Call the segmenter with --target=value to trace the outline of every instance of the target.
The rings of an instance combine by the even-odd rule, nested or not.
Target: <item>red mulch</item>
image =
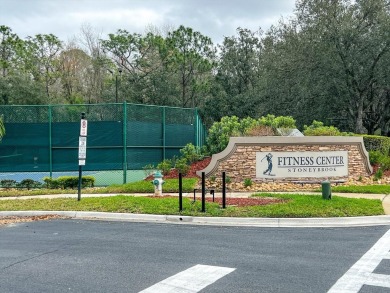
[[[372,166],[373,168],[373,173],[375,174],[379,168],[379,165],[377,164]],[[383,171],[383,176],[388,177],[390,177],[390,170],[385,170],[387,171]]]
[[[191,164],[189,172],[184,176],[182,177],[186,178],[190,178],[197,177],[196,171],[202,170],[208,166],[211,160],[211,157],[207,157],[209,158],[206,158],[201,161],[196,162]],[[163,178],[166,179],[177,179],[179,176],[179,172],[175,169],[171,169],[170,173],[166,175],[163,175]],[[144,179],[147,180],[151,180],[153,179],[153,175],[151,175]]]

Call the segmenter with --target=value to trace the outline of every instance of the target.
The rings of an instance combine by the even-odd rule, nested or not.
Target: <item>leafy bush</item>
[[[202,150],[200,147],[196,146],[195,147],[192,143],[188,143],[184,148],[180,149],[180,153],[181,153],[183,158],[184,158],[190,163],[191,163],[202,160],[204,157],[203,153],[202,155]]]
[[[369,154],[370,164],[372,165],[376,165],[378,164],[383,171],[390,170],[390,157],[385,155],[378,151],[370,151]]]
[[[369,156],[370,164],[373,165],[379,164],[382,160],[383,160],[384,156],[381,152],[377,151],[369,151]]]
[[[183,158],[176,160],[175,164],[175,168],[179,171],[177,172],[184,174],[182,175],[186,175],[190,169],[190,167],[187,162],[187,160],[186,158]]]
[[[380,168],[379,168],[374,175],[374,180],[377,181],[383,177],[383,170]]]
[[[4,179],[0,181],[2,187],[8,189],[9,189],[16,186],[16,181],[14,180],[8,179]]]
[[[387,156],[389,156],[390,154],[390,137],[379,136],[371,135],[362,135],[364,142],[367,151],[378,151]]]
[[[207,150],[212,154],[218,153],[225,149],[228,144],[230,137],[241,136],[247,136],[252,134],[257,135],[263,135],[264,132],[268,135],[275,135],[275,128],[296,128],[294,119],[289,116],[284,116],[276,117],[273,115],[267,115],[256,120],[256,119],[249,117],[241,119],[235,116],[223,116],[220,122],[215,122],[210,128],[208,132],[207,143]]]
[[[170,171],[172,167],[172,160],[166,159],[164,160],[157,165],[157,169],[161,171],[164,174],[162,175],[167,175]]]
[[[212,154],[218,153],[225,149],[229,141],[229,138],[233,136],[240,136],[241,134],[240,129],[241,125],[238,117],[234,116],[228,117],[230,116],[226,116],[221,118],[221,122],[215,122],[210,128],[208,132],[207,145],[208,151]]]
[[[59,189],[57,188],[66,189],[74,189],[78,187],[78,176],[61,176],[57,178],[54,178],[46,177],[43,179],[47,187],[47,188],[54,189]],[[92,176],[83,176],[82,179],[82,183],[81,181],[82,188],[89,187],[93,187],[95,182],[95,178]]]
[[[27,188],[27,190],[29,190],[33,188],[37,188],[41,187],[42,184],[38,181],[36,181],[32,179],[25,179],[21,181],[19,185],[22,188]]]
[[[339,136],[344,135],[336,127],[332,126],[324,126],[323,122],[318,121],[314,120],[310,126],[304,125],[304,135],[307,136]]]
[[[390,157],[388,156],[384,158],[383,159],[380,163],[381,168],[385,171],[390,170]]]

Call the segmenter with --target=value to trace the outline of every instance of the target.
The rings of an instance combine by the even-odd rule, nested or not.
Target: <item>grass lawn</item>
[[[390,194],[390,185],[366,185],[362,186],[334,186],[332,187],[332,191],[336,192],[355,193],[359,193],[380,194]]]
[[[193,202],[188,198],[183,198],[183,212],[179,214],[178,207],[178,198],[170,198],[166,197],[158,198],[125,196],[121,195],[103,198],[83,198],[80,202],[74,199],[40,199],[18,200],[4,200],[0,201],[0,211],[36,210],[71,211],[86,211],[109,212],[149,214],[176,215],[201,216],[238,217],[276,217],[280,218],[327,217],[338,217],[383,215],[384,213],[380,200],[356,199],[334,197],[330,200],[323,200],[321,196],[317,195],[307,195],[273,194],[262,193],[254,195],[258,197],[267,197],[280,198],[286,200],[282,203],[272,204],[261,206],[253,206],[239,207],[229,206],[224,210],[216,203],[206,203],[206,213],[201,213],[201,201]]]
[[[275,198],[283,199],[283,203],[276,203],[265,205],[239,207],[235,206],[229,206],[225,209],[221,209],[217,203],[206,203],[206,213],[201,212],[201,202],[192,203],[191,199],[183,198],[183,213],[178,212],[178,199],[166,197],[158,198],[125,196],[121,195],[103,198],[84,198],[79,202],[74,199],[54,199],[0,200],[0,211],[37,210],[92,211],[130,213],[200,216],[253,217],[303,218],[308,217],[341,217],[383,215],[384,211],[380,200],[343,198],[335,196],[330,200],[323,200],[321,195],[278,194],[270,193],[256,193],[254,197]],[[150,181],[138,181],[122,185],[112,185],[104,188],[83,190],[82,193],[111,193],[115,194],[122,193],[153,193],[154,187]],[[332,192],[345,192],[390,194],[390,185],[368,185],[366,186],[332,186]],[[48,194],[77,193],[77,190],[61,190],[39,189],[30,191],[24,190],[4,190],[0,193],[0,197]],[[164,192],[178,193],[178,179],[166,179],[163,188]],[[198,178],[183,178],[183,192],[192,192],[196,185]]]

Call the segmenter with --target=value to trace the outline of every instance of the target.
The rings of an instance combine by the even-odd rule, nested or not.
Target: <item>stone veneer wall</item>
[[[253,181],[262,182],[288,182],[300,180],[317,180],[322,178],[256,178],[256,152],[274,152],[281,151],[285,152],[292,151],[348,151],[348,177],[325,177],[331,180],[347,180],[353,178],[365,177],[371,175],[372,169],[369,163],[368,155],[361,137],[231,137],[226,149],[220,153],[213,155],[211,162],[205,169],[197,172],[200,177],[203,171],[207,177],[213,176],[220,177],[223,170],[231,178],[232,182],[241,182],[245,179],[249,178]]]

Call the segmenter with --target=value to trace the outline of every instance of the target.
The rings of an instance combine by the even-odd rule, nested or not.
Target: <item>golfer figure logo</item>
[[[267,161],[268,165],[267,169],[263,172],[264,175],[275,176],[274,174],[271,174],[272,169],[273,165],[272,161],[273,155],[270,153],[269,153],[260,161],[262,162],[265,158]]]

